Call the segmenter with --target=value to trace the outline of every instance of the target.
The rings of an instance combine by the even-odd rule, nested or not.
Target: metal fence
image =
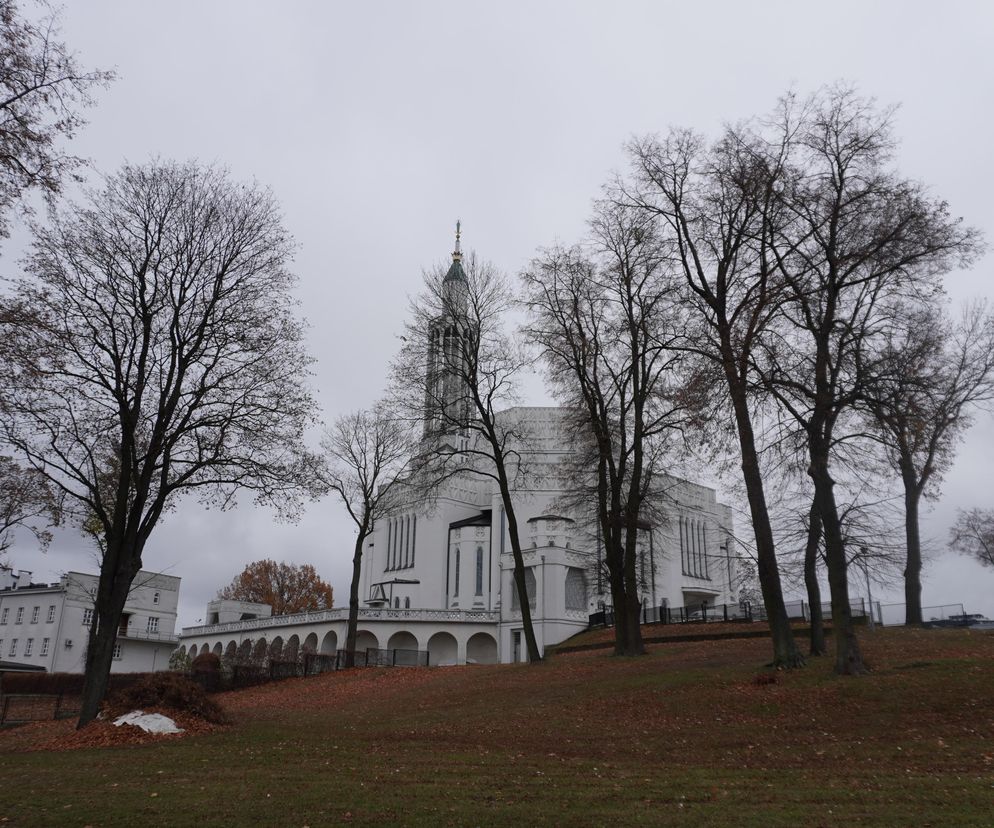
[[[80,707],[80,700],[78,696],[67,696],[61,692],[56,694],[5,694],[0,701],[0,726],[72,717],[78,714]]]
[[[922,617],[925,623],[930,623],[942,626],[967,626],[966,615],[962,604],[949,604],[929,607],[922,607]],[[906,621],[906,604],[900,603],[898,604],[888,604],[880,606],[882,619],[881,623],[886,626],[904,625]]]
[[[644,624],[654,623],[669,624],[766,621],[767,617],[764,605],[745,602],[733,604],[711,605],[706,602],[682,607],[661,606],[657,607],[642,606],[641,619]],[[802,600],[785,602],[788,617],[792,620],[810,621],[810,605]],[[589,615],[589,627],[605,627],[614,625],[614,613],[611,607]],[[862,619],[869,617],[869,607],[863,598],[850,601],[850,610],[853,618]],[[881,605],[874,601],[873,612],[876,622],[881,624]],[[831,603],[822,603],[823,618],[831,619]]]

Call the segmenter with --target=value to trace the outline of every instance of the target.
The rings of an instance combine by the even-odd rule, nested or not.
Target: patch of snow
[[[119,726],[126,724],[134,725],[147,732],[161,734],[182,733],[182,729],[177,727],[174,721],[168,717],[155,713],[146,714],[142,710],[137,710],[119,717],[114,721],[114,725]]]

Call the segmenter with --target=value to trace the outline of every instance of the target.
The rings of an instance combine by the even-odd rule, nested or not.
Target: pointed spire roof
[[[444,279],[445,282],[454,281],[458,281],[467,282],[466,276],[461,264],[462,259],[461,244],[461,221],[457,220],[456,227],[456,237],[454,250],[452,254],[452,263]]]

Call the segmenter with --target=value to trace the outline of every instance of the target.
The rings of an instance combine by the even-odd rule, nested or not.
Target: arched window
[[[400,606],[400,600],[399,596],[394,598],[394,608],[399,610]]]
[[[483,590],[483,565],[484,551],[482,546],[478,546],[476,550],[475,590],[475,596],[482,596]]]
[[[587,593],[584,572],[580,568],[570,567],[567,571],[565,582],[565,608],[568,610],[585,610],[587,606]]]
[[[409,609],[411,605],[410,599],[409,597],[405,597],[404,602],[404,607],[405,609]]]
[[[532,566],[525,569],[525,579],[526,591],[528,598],[529,607],[534,610],[536,607],[536,581]],[[516,583],[512,577],[511,583],[512,599],[512,610],[520,611],[520,605]]]

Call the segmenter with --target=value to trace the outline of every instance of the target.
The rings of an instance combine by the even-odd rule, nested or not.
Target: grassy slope
[[[769,641],[728,641],[657,645],[646,658],[620,661],[601,651],[560,656],[541,666],[368,670],[288,682],[231,694],[223,700],[237,723],[224,732],[155,746],[83,751],[12,753],[0,734],[0,825],[116,825],[413,825],[799,825],[988,826],[994,824],[994,635],[954,630],[924,631],[886,630],[862,638],[874,674],[863,679],[835,679],[823,659],[766,687],[753,682],[759,665],[768,657]]]

